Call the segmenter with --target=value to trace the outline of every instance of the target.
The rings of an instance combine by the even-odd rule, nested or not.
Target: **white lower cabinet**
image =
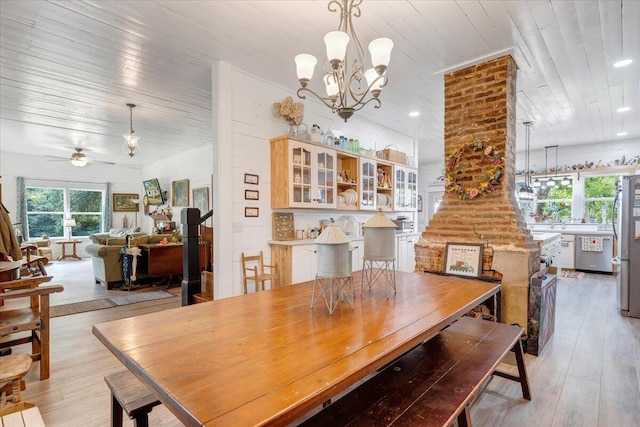
[[[396,247],[396,270],[406,272],[413,272],[415,268],[415,245],[420,237],[419,233],[414,235],[400,235],[396,237],[397,242]]]
[[[364,244],[364,240],[356,240],[351,243],[351,247],[352,251],[351,250],[352,264],[352,272],[362,270],[363,264]]]
[[[298,245],[292,247],[292,260],[291,264],[292,268],[292,272],[291,283],[294,284],[314,280],[317,272],[317,249],[315,244],[310,244],[308,245]]]
[[[561,244],[559,259],[557,264],[560,268],[571,269],[575,269],[575,235],[571,234],[562,234],[561,239],[560,246]]]

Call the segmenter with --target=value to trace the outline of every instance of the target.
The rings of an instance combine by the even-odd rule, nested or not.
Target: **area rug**
[[[562,270],[560,276],[564,278],[583,278],[585,275],[585,273],[573,270]]]
[[[97,300],[87,301],[54,306],[50,308],[50,316],[51,318],[92,311],[133,304],[148,301],[156,300],[173,297],[176,297],[176,295],[164,290],[154,291],[109,297]]]

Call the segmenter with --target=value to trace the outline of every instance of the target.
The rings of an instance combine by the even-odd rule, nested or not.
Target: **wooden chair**
[[[35,276],[39,275],[46,276],[47,274],[44,265],[48,263],[49,259],[45,257],[36,255],[38,247],[33,244],[28,243],[21,245],[21,250],[23,257],[20,261],[22,263],[21,274],[23,276]]]
[[[214,260],[213,255],[214,240],[213,228],[205,225],[201,224],[199,229],[200,235],[200,241],[205,242],[206,246],[206,259],[205,270],[213,272],[213,264]]]
[[[251,256],[245,256],[244,251],[242,254],[242,267],[243,277],[244,293],[247,294],[247,282],[250,280],[255,282],[255,291],[264,290],[264,281],[271,280],[272,288],[279,287],[277,266],[264,264],[262,251],[260,251],[259,255]],[[265,273],[265,268],[269,268],[269,273]]]
[[[23,378],[30,370],[32,363],[32,359],[25,353],[5,356],[0,359],[0,383],[9,383],[11,391],[10,398],[3,395],[0,399],[0,417],[8,414],[21,411],[36,406],[31,402],[22,400],[21,392],[22,388]]]
[[[32,350],[31,359],[40,361],[40,380],[49,379],[50,361],[50,330],[49,297],[50,293],[62,292],[64,289],[62,285],[39,286],[39,284],[51,280],[51,276],[39,276],[9,281],[0,283],[0,301],[22,298],[29,298],[30,302],[29,307],[0,311],[0,349],[30,342],[32,343]],[[15,338],[8,336],[18,334]],[[26,331],[30,335],[24,336]],[[10,289],[10,292],[3,292]]]

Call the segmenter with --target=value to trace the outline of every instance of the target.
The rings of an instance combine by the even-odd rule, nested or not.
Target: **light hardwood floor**
[[[609,276],[588,274],[584,279],[559,279],[555,333],[540,357],[526,356],[533,398],[531,402],[523,401],[518,384],[501,378],[493,378],[471,410],[474,426],[640,426],[640,319],[623,318],[618,314],[615,304],[615,279]],[[91,333],[91,326],[96,323],[172,308],[180,305],[179,297],[51,319],[52,345],[51,379],[39,382],[36,369],[32,369],[27,378],[27,389],[23,396],[38,405],[48,427],[109,426],[110,398],[103,377],[124,368]],[[161,404],[150,413],[151,426],[177,426],[182,425]],[[61,268],[53,282],[64,284],[67,278]],[[125,425],[133,425],[127,418]],[[77,271],[73,280],[79,280]]]

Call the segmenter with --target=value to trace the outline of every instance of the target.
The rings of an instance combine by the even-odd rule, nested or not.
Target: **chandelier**
[[[138,143],[139,137],[134,135],[135,132],[133,128],[132,119],[132,111],[137,105],[129,103],[125,105],[127,105],[130,110],[130,133],[123,135],[125,141],[122,147],[123,151],[131,157],[140,152],[140,148]]]
[[[526,141],[525,164],[525,181],[519,190],[518,195],[518,200],[525,200],[529,201],[534,199],[535,195],[533,190],[531,187],[530,157],[530,127],[532,124],[532,122],[524,122],[526,129]]]
[[[307,87],[313,75],[317,59],[311,54],[300,54],[295,57],[298,78],[302,87],[297,92],[299,98],[306,99],[305,92],[312,94],[346,122],[357,111],[372,102],[375,108],[380,108],[381,104],[379,97],[382,89],[387,83],[386,70],[389,63],[393,42],[387,38],[379,38],[372,41],[368,46],[373,66],[365,71],[365,51],[353,28],[352,18],[361,16],[360,6],[364,0],[331,0],[328,5],[328,11],[340,13],[340,19],[338,30],[327,33],[324,38],[326,49],[323,80],[327,96],[322,96]],[[351,63],[347,56],[347,48],[350,40],[354,42],[356,56]]]

